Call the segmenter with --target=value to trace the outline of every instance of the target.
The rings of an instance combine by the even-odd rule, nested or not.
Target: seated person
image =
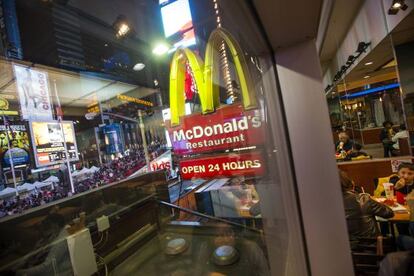
[[[358,143],[354,143],[353,146],[352,151],[347,155],[346,159],[349,160],[353,159],[354,158],[359,159],[357,158],[364,159],[364,157],[369,158],[371,157],[365,152],[360,149],[362,149],[362,145]]]
[[[44,244],[49,246],[49,250],[45,258],[39,263],[32,266],[33,256],[27,260],[28,264],[24,262],[17,265],[18,269],[16,275],[34,276],[49,275],[73,275],[72,266],[70,259],[67,243],[65,239],[68,235],[68,233],[65,227],[65,219],[61,214],[55,213],[57,209],[52,209],[51,213],[42,221],[41,225],[42,233],[45,237]],[[21,265],[28,266],[25,268],[21,268]]]
[[[397,238],[397,244],[398,248],[404,251],[405,250],[410,250],[414,251],[414,222],[410,222],[408,225],[409,231],[408,235],[406,234],[399,234]]]
[[[354,142],[350,139],[349,135],[344,131],[343,131],[338,134],[339,141],[338,141],[335,146],[336,148],[336,154],[342,154],[343,152],[346,154],[350,153],[352,150]]]
[[[414,164],[410,163],[403,163],[399,166],[398,173],[398,178],[390,179],[390,182],[394,184],[395,186],[394,188],[396,192],[397,199],[397,201],[400,196],[404,197],[411,192],[414,188]]]
[[[394,132],[392,127],[393,125],[393,123],[389,121],[385,121],[383,124],[383,128],[380,133],[379,138],[383,145],[384,153],[384,157],[390,157],[390,155],[392,155],[393,148],[393,144],[392,137],[394,136]]]
[[[378,184],[376,189],[374,192],[374,196],[378,197],[386,195],[384,190],[383,183],[392,183],[395,185],[395,189],[397,197],[399,197],[399,193],[406,195],[412,191],[414,186],[414,164],[404,162],[399,165],[398,169],[397,174],[392,174],[391,176],[378,179]]]
[[[342,191],[348,230],[352,250],[353,249],[357,248],[361,238],[375,238],[381,234],[376,223],[375,216],[386,218],[390,218],[394,216],[394,214],[391,208],[372,199],[369,194],[365,193],[357,194],[354,190],[354,182],[349,178],[345,172],[339,171],[341,185]]]
[[[392,145],[393,147],[393,153],[398,154],[399,152],[399,139],[402,138],[409,138],[409,134],[407,130],[405,125],[403,124],[401,124],[399,128],[399,130],[391,139],[394,144]]]
[[[414,275],[414,249],[409,251],[394,252],[387,254],[380,264],[380,268],[377,276],[397,276]]]

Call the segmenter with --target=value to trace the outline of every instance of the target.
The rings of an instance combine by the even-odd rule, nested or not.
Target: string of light
[[[234,102],[236,99],[230,73],[230,69],[229,64],[227,53],[224,41],[220,45],[219,49],[220,57],[222,68],[225,83],[226,87],[227,93],[232,102]],[[217,26],[219,29],[222,25],[219,9],[217,0],[213,0],[214,8],[216,16],[216,20]]]

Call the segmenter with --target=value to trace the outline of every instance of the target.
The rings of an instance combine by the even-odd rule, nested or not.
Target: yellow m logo
[[[181,115],[182,117],[185,113],[184,84],[185,76],[185,67],[184,58],[186,58],[193,73],[195,84],[198,90],[203,114],[214,112],[219,105],[219,54],[216,50],[222,42],[226,43],[229,49],[235,65],[235,69],[239,79],[243,105],[245,109],[251,109],[256,107],[256,100],[253,86],[246,61],[242,50],[239,45],[229,32],[219,27],[211,33],[206,48],[204,64],[199,56],[189,49],[183,48],[176,51],[172,59],[170,75],[170,99],[171,121],[171,126],[175,126],[179,124]]]

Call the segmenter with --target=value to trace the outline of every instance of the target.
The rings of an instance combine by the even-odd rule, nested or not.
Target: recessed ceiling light
[[[140,71],[144,69],[145,68],[145,64],[141,63],[137,63],[133,68],[134,71]]]
[[[401,7],[403,5],[399,2],[395,2],[392,6],[392,8],[397,9]]]
[[[373,63],[371,60],[370,62],[366,62],[365,64],[366,66],[374,64]]]
[[[369,77],[371,76],[367,75],[363,77],[364,79],[371,78]]]

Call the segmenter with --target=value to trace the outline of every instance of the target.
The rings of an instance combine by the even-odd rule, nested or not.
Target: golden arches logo
[[[196,53],[186,48],[177,49],[172,59],[170,75],[170,99],[171,121],[171,126],[177,126],[180,121],[180,117],[185,114],[184,83],[186,70],[183,58],[187,59],[194,76],[194,81],[198,91],[203,115],[214,111],[219,105],[219,53],[215,50],[223,41],[228,46],[235,65],[235,70],[239,79],[243,105],[246,110],[251,109],[256,107],[256,99],[251,78],[243,52],[240,46],[230,33],[221,27],[213,31],[210,36],[207,43],[204,62]]]

